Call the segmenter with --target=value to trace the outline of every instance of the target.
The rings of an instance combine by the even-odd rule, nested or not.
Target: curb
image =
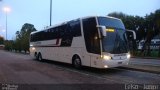
[[[147,72],[151,73],[160,74],[160,71],[155,71],[142,69],[129,67],[121,67],[119,68],[126,69],[136,71]]]
[[[153,59],[160,60],[160,58],[158,57],[132,57],[130,58],[134,58],[147,59]]]
[[[4,50],[2,51],[13,53],[18,54],[29,55],[30,53],[19,52],[11,51]]]

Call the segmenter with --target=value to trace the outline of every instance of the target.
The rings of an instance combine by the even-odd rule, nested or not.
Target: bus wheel
[[[75,55],[73,58],[73,62],[72,63],[75,68],[80,69],[81,67],[81,58],[80,60],[79,56]]]
[[[41,61],[43,60],[41,53],[38,53],[38,60]]]

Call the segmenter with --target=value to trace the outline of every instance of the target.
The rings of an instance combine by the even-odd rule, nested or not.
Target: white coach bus
[[[70,21],[57,25],[49,27],[48,28],[41,31],[32,32],[30,38],[30,55],[37,59],[38,60],[42,60],[44,59],[73,64],[76,68],[80,68],[82,66],[86,66],[98,68],[107,68],[116,67],[128,64],[130,56],[127,43],[126,31],[124,26],[121,20],[116,18],[110,17],[96,16],[93,16],[89,17],[81,18],[74,20]]]

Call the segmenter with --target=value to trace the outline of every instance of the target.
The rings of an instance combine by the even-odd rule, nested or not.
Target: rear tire
[[[43,61],[43,59],[41,53],[39,53],[37,58],[38,58],[39,61]]]
[[[81,60],[79,56],[75,55],[73,58],[73,59],[72,63],[75,68],[80,69],[82,67],[81,62]]]

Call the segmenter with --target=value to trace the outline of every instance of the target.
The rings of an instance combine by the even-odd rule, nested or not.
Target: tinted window
[[[33,33],[30,37],[30,41],[32,42],[36,40],[34,40],[34,35]]]
[[[69,22],[69,28],[68,29],[70,30],[68,30],[71,34],[72,32],[72,34],[74,37],[79,36],[81,36],[81,32],[80,21],[78,19],[77,21],[73,21]]]
[[[67,24],[64,25],[59,27],[58,31],[60,34],[59,38],[60,36],[62,38],[61,45],[62,46],[71,46],[72,40],[73,38],[71,34],[69,29],[66,28],[68,28]]]
[[[83,22],[83,27],[85,40],[86,48],[89,53],[101,54],[100,53],[100,40],[98,38],[98,31],[96,25],[97,27],[96,19],[94,18],[87,18],[89,19],[84,19]]]
[[[71,42],[73,38],[74,37],[81,36],[81,33],[80,20],[76,20],[78,21],[72,21],[66,24],[65,24],[55,27],[42,31],[36,33],[31,35],[31,42],[36,41],[50,40],[60,38],[62,38],[62,46],[71,45],[70,41]],[[66,38],[67,40],[67,41],[65,40]]]
[[[103,51],[106,52],[114,54],[127,53],[128,51],[127,40],[125,35],[125,31],[124,30],[116,29],[115,28],[114,32],[107,32],[107,36],[105,36],[102,40]]]
[[[102,25],[107,27],[114,28],[125,29],[125,28],[121,20],[111,18],[103,17],[99,17],[98,19],[99,25]]]

